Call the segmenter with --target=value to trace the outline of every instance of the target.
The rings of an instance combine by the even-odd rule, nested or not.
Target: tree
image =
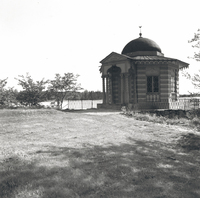
[[[193,43],[192,47],[195,48],[199,49],[198,50],[197,52],[194,52],[194,56],[192,57],[191,58],[197,61],[200,61],[200,28],[199,30],[198,28],[197,33],[195,33],[193,38],[187,42],[192,43]],[[192,76],[187,72],[185,73],[183,73],[183,77],[184,75],[187,79],[191,80],[191,81],[195,88],[200,89],[200,74],[198,74],[197,73]],[[199,72],[200,73],[200,69]]]
[[[81,94],[81,99],[85,100],[89,100],[89,91],[88,90],[84,90]]]
[[[17,103],[16,98],[17,94],[17,90],[14,90],[14,88],[5,88],[5,87],[7,83],[7,79],[9,78],[7,78],[3,80],[0,80],[0,105],[7,106],[12,106],[12,105]]]
[[[62,109],[63,100],[67,98],[67,94],[69,99],[71,97],[75,94],[75,92],[82,89],[80,86],[80,84],[77,84],[77,79],[79,76],[80,75],[75,75],[72,73],[64,73],[64,76],[59,75],[61,74],[56,74],[54,80],[50,80],[50,85],[48,89],[50,90],[50,91],[54,96],[57,103],[57,107],[60,109]]]
[[[4,93],[5,99],[4,103],[5,103],[6,106],[11,107],[14,105],[15,107],[17,104],[18,103],[16,98],[18,94],[18,91],[12,87],[13,88],[10,88],[6,89]]]
[[[27,73],[26,76],[20,75],[19,74],[19,78],[15,78],[17,81],[18,79],[18,85],[22,86],[23,90],[24,91],[20,91],[17,97],[17,100],[22,104],[26,106],[30,106],[37,105],[41,102],[45,100],[45,98],[46,92],[44,91],[48,82],[48,80],[45,81],[43,78],[41,81],[38,81],[34,82],[31,76]]]
[[[198,28],[197,33],[195,33],[193,38],[187,42],[192,43],[193,43],[192,47],[195,48],[199,49],[197,50],[199,51],[194,53],[194,57],[191,57],[197,61],[200,61],[200,28],[199,30]]]
[[[6,92],[5,94],[6,91],[5,87],[7,83],[7,77],[6,79],[0,80],[0,105],[5,105],[6,96]]]
[[[101,100],[103,97],[103,93],[99,91],[91,91],[85,90],[81,93],[79,94],[82,96],[80,96],[82,100]]]
[[[182,74],[184,75],[183,76],[190,80],[191,80],[191,81],[195,88],[200,89],[200,75],[198,74],[194,74],[193,76],[191,75],[187,72]]]
[[[0,80],[0,91],[4,89],[7,83],[7,79],[8,79],[7,77],[6,79]]]

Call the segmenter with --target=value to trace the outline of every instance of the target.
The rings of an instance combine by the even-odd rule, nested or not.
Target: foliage
[[[199,30],[198,28],[197,33],[195,33],[193,38],[187,42],[192,43],[193,43],[192,47],[194,48],[198,48],[199,51],[194,53],[194,55],[193,59],[197,60],[195,61],[200,61],[200,28]]]
[[[182,110],[175,110],[155,111],[138,111],[130,110],[125,107],[122,107],[122,114],[123,114],[129,117],[133,117],[136,120],[151,122],[156,123],[172,125],[183,125],[188,127],[195,128],[199,131],[200,131],[200,109],[186,110],[188,111]]]
[[[45,96],[44,94],[42,95],[39,94],[41,93],[35,92],[20,91],[17,96],[16,98],[18,102],[21,102],[19,103],[25,106],[39,106],[39,102],[43,101],[45,100]]]
[[[69,99],[76,100],[101,100],[103,97],[103,93],[100,91],[91,91],[85,90],[82,92],[77,92],[73,94],[73,96]],[[67,99],[69,98],[64,98]]]
[[[98,91],[89,91],[85,90],[85,91],[81,93],[81,99],[84,100],[98,100],[103,98],[102,94],[103,96],[102,92]]]
[[[0,80],[0,90],[1,92],[4,88],[5,90],[5,87],[7,83],[7,77],[6,79]]]
[[[198,50],[197,52],[194,52],[194,56],[191,58],[197,61],[200,61],[200,28],[199,30],[198,28],[197,33],[195,33],[193,38],[187,42],[192,43],[193,43],[192,47],[195,48],[199,49]],[[192,76],[187,72],[186,72],[182,74],[184,75],[183,76],[190,80],[191,80],[191,81],[195,88],[200,89],[200,75],[198,74],[197,73]],[[199,72],[200,74],[200,69]]]
[[[195,76],[190,75],[187,71],[186,73],[183,73],[183,76],[190,80],[191,80],[191,81],[195,88],[200,89],[200,75],[196,73],[196,74],[193,75]]]
[[[7,83],[7,77],[6,79],[0,80],[0,105],[4,105],[5,97],[5,87]]]
[[[82,92],[78,91],[74,92],[67,92],[69,93],[65,96],[64,100],[69,100],[67,99],[74,100],[102,100],[103,96],[103,93],[100,91],[91,91],[85,90]],[[47,100],[55,100],[55,96],[49,91],[46,96],[47,98]]]
[[[46,88],[45,86],[48,82],[43,79],[40,81],[38,81],[34,82],[31,76],[27,73],[26,76],[20,75],[18,76],[20,77],[15,79],[18,80],[18,85],[22,86],[23,90],[24,91],[20,91],[17,97],[17,100],[22,104],[26,106],[30,106],[37,105],[41,102],[45,100],[45,96],[46,92],[44,92],[45,88]]]
[[[7,77],[6,79],[0,80],[0,105],[4,107],[12,106],[12,105],[17,103],[16,98],[17,92],[18,91],[13,88],[8,88],[6,89],[5,87],[7,83]]]
[[[4,94],[5,98],[4,102],[6,106],[12,107],[17,105],[18,102],[17,102],[16,98],[18,94],[18,91],[16,89],[12,88],[9,88],[5,90]]]
[[[57,107],[60,109],[62,109],[63,100],[67,98],[69,98],[73,96],[76,92],[77,91],[81,89],[80,84],[77,83],[77,79],[79,76],[80,75],[75,75],[72,73],[64,73],[64,74],[62,77],[60,74],[56,74],[54,80],[50,80],[50,84],[48,88],[49,90],[54,96],[57,103]]]
[[[179,97],[192,97],[190,98],[195,97],[200,97],[200,94],[198,93],[192,93],[190,94],[180,94]]]
[[[56,100],[58,108],[62,108],[63,101],[68,99],[73,100],[99,100],[103,97],[101,91],[87,91],[89,90],[79,91],[82,89],[78,83],[77,84],[77,79],[79,75],[75,75],[72,73],[65,73],[63,77],[59,74],[56,74],[54,80],[46,80],[42,79],[41,81],[34,81],[31,76],[27,72],[26,76],[20,75],[16,79],[23,90],[18,92],[15,88],[10,88],[6,89],[5,87],[7,83],[7,78],[3,80],[0,80],[0,102],[1,108],[10,107],[16,107],[20,104],[24,106],[28,106],[33,108],[34,106],[38,106],[40,102],[47,100]],[[46,88],[48,83],[48,91]]]

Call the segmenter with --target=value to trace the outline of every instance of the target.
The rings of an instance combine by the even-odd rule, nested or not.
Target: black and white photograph
[[[155,0],[20,0],[0,0],[0,158],[0,198],[196,198],[200,197],[200,19],[200,0],[187,1],[175,0],[161,1]]]

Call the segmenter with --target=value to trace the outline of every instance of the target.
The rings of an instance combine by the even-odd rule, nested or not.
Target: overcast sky
[[[191,46],[188,42],[200,26],[199,20],[200,16],[199,12],[200,4],[200,0],[192,0],[188,1],[174,0],[163,1],[159,0],[72,0],[0,0],[0,79],[8,78],[8,85],[17,87],[17,81],[13,79],[19,75],[25,75],[27,71],[35,80],[48,79],[53,79],[56,73],[63,74],[69,72],[80,75],[79,81],[84,89],[91,90],[102,90],[101,80],[101,76],[99,72],[100,61],[113,51],[119,53],[128,42],[139,37],[139,26],[142,26],[142,36],[154,40],[160,47],[166,57],[176,58],[190,64],[189,73],[197,72],[200,67],[199,63],[186,57],[193,55],[193,50]],[[187,93],[193,89],[190,83],[180,75],[180,93]]]

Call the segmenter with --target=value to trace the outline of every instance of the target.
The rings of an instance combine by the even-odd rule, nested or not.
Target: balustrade
[[[147,96],[146,100],[147,98],[147,101],[151,102],[151,101],[155,102],[153,101],[160,101],[160,98],[159,93],[147,93],[146,98]]]

